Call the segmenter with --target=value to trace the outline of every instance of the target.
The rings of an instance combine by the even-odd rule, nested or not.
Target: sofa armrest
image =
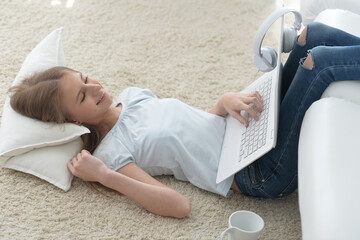
[[[360,35],[360,30],[357,24],[360,20],[360,0],[359,2],[359,9],[358,14],[355,14],[355,13],[348,10],[338,9],[329,9],[322,11],[318,14],[314,20],[314,21],[323,23],[328,25],[342,30],[351,34],[359,37]]]
[[[360,105],[342,99],[334,98],[326,98],[318,101],[311,105],[304,118],[302,125],[299,143],[299,204],[301,217],[303,240],[310,240],[315,239],[320,240],[345,239],[349,240],[356,239],[360,239],[360,228],[357,226],[360,221],[360,188],[358,182],[359,178],[360,160]]]
[[[328,9],[321,12],[314,20],[342,30],[347,32],[356,36],[360,36],[360,28],[355,23],[360,22],[360,15],[358,15],[346,10],[336,9]],[[321,97],[336,97],[346,99],[360,104],[360,81],[338,81],[330,84]],[[359,2],[359,9],[360,7],[360,0]],[[356,9],[356,6],[353,7]]]
[[[356,14],[360,14],[360,1],[354,0],[301,0],[300,3],[301,12],[303,19],[303,24],[307,24],[314,21],[314,20],[320,13],[321,12],[327,9],[340,9],[349,10]]]
[[[322,98],[334,97],[344,99],[350,101],[354,103],[360,104],[360,78],[359,76],[359,81],[339,81],[331,83],[326,89],[322,95],[321,99]]]

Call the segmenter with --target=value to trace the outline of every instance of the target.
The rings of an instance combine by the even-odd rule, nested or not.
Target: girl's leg
[[[282,101],[293,79],[299,65],[299,61],[307,56],[307,51],[317,46],[343,46],[360,45],[360,39],[357,37],[347,33],[341,30],[331,27],[321,23],[314,22],[309,24],[303,31],[299,37],[297,41],[284,66],[283,71],[281,86],[281,101]]]
[[[277,144],[275,148],[255,162],[235,175],[235,180],[240,191],[247,195],[262,197],[280,197],[288,194],[292,192],[297,188],[298,144],[302,121],[306,111],[314,101],[318,100],[328,85],[333,81],[346,80],[360,80],[360,45],[357,46],[337,47],[330,47],[324,46],[316,47],[311,50],[311,58],[308,65],[313,67],[309,69],[300,64],[292,82],[280,106],[279,124]]]

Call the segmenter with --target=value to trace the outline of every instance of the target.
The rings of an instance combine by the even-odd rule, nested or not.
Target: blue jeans
[[[297,187],[298,161],[298,146],[301,124],[306,111],[313,102],[317,101],[330,83],[334,81],[347,80],[360,80],[360,38],[320,23],[312,23],[307,26],[306,39],[306,43],[302,46],[297,42],[292,51],[283,69],[280,112],[279,115],[278,138],[276,147],[244,169],[235,174],[235,182],[242,193],[249,196],[268,198],[277,198],[285,196],[295,191]],[[306,68],[301,64],[306,57],[309,50],[313,60],[313,69]]]

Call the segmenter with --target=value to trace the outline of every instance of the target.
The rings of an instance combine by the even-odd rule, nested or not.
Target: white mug
[[[237,211],[232,213],[229,219],[229,227],[224,231],[220,236],[222,240],[224,236],[226,234],[230,235],[228,237],[229,240],[257,240],[261,232],[264,227],[264,221],[260,216],[255,213],[248,211]]]

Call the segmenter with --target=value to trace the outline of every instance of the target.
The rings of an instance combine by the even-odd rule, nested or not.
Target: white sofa
[[[312,104],[306,113],[301,129],[299,147],[299,204],[301,216],[302,236],[304,240],[351,240],[360,239],[360,188],[357,183],[360,176],[360,81],[333,82],[326,90],[320,100]],[[313,21],[318,21],[341,29],[355,35],[360,36],[360,29],[358,25],[360,20],[360,0],[329,0],[325,1],[317,0],[302,0],[301,11],[306,23]],[[328,8],[340,8],[343,3],[345,9],[330,9],[316,13],[321,10],[321,6]]]

